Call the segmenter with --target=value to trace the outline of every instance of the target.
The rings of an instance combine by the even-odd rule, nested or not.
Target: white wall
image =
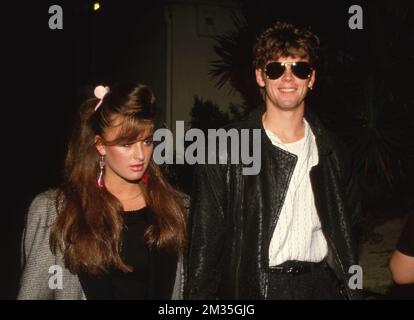
[[[212,36],[226,34],[233,29],[232,13],[241,14],[236,2],[204,1],[182,1],[178,2],[172,1],[166,5],[167,45],[167,58],[166,105],[167,111],[166,123],[174,130],[176,120],[189,120],[189,113],[193,105],[194,94],[205,100],[211,100],[226,111],[230,103],[241,103],[241,96],[237,93],[229,93],[231,88],[228,84],[219,89],[215,87],[216,79],[212,79],[209,74],[210,62],[219,58],[214,52],[213,47],[216,43]]]

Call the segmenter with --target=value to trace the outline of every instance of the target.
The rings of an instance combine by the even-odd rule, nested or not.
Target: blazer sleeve
[[[54,292],[49,287],[49,279],[53,274],[49,274],[49,269],[56,264],[56,258],[51,252],[49,248],[49,242],[50,228],[56,215],[51,192],[47,192],[37,196],[30,205],[26,219],[21,245],[21,253],[22,271],[19,290],[17,299],[54,299]]]
[[[175,279],[172,296],[171,295],[171,300],[181,300],[183,299],[184,281],[184,275],[183,260],[183,256],[181,253],[178,258]]]
[[[222,169],[223,165],[199,165],[196,169],[193,184],[193,193],[191,199],[191,206],[189,220],[189,238],[187,266],[187,272],[185,288],[185,299],[214,299],[218,298],[219,287],[223,272],[223,268],[225,257],[225,221],[224,217],[225,189],[225,175]]]

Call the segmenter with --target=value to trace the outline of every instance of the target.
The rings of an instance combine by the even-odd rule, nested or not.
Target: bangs
[[[281,48],[281,49],[277,54],[275,58],[275,61],[279,59],[281,57],[288,57],[295,58],[297,57],[303,59],[309,58],[308,55],[303,48],[287,47],[283,48]]]
[[[120,119],[117,117],[111,121],[112,123],[110,127],[116,130],[115,138],[109,141],[105,141],[105,144],[109,146],[113,145],[124,144],[130,144],[138,140],[144,139],[153,135],[154,129],[154,121],[147,119],[139,119],[136,117],[123,117]]]

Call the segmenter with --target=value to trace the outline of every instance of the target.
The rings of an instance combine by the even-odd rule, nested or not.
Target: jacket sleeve
[[[352,230],[357,241],[359,236],[362,213],[361,194],[360,182],[357,175],[353,172],[352,167],[351,161],[348,154],[343,153],[343,182],[345,193],[348,215]]]
[[[49,278],[54,274],[49,274],[49,268],[57,263],[55,257],[51,252],[49,248],[49,243],[50,225],[52,222],[49,218],[56,215],[50,210],[54,210],[53,202],[50,198],[50,194],[44,193],[37,196],[31,204],[26,219],[26,223],[24,228],[21,246],[21,253],[22,271],[18,295],[17,299],[54,299],[53,292],[49,287]]]
[[[189,238],[185,293],[185,299],[218,299],[220,282],[223,274],[223,267],[225,259],[225,221],[224,217],[225,199],[225,174],[223,170],[224,165],[199,165],[196,169],[193,184],[193,190],[189,220]]]

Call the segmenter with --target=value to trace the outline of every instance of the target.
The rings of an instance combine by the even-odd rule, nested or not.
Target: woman
[[[150,88],[143,84],[111,87],[98,86],[95,90],[95,97],[85,102],[81,108],[79,121],[71,139],[66,157],[64,182],[58,190],[51,190],[37,196],[30,206],[22,242],[23,270],[18,299],[180,299],[182,295],[183,274],[182,267],[182,253],[185,243],[185,197],[169,185],[152,159],[153,145],[152,137],[155,127],[155,98]]]

